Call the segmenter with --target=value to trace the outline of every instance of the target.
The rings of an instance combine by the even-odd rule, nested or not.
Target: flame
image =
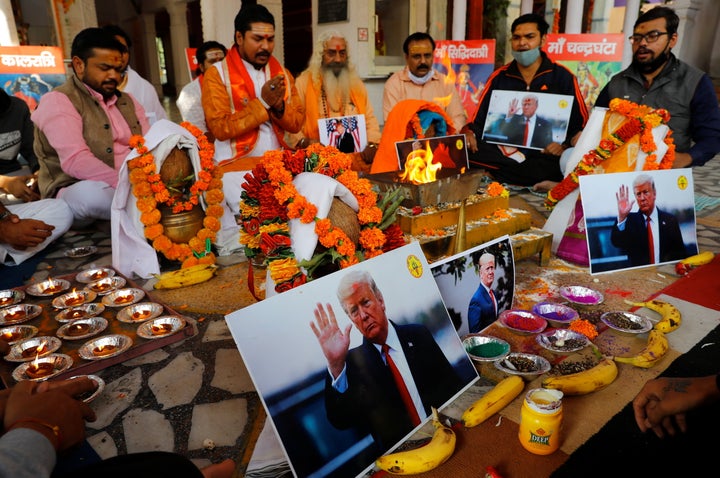
[[[445,68],[446,73],[444,81],[446,85],[449,84],[455,85],[456,81],[456,75],[449,57],[449,55],[444,55],[441,60],[440,65]],[[433,98],[433,102],[437,104],[443,108],[447,107],[450,103],[452,97],[452,93],[448,95],[443,97],[437,97]]]
[[[38,346],[36,349],[36,353],[39,355],[44,352],[45,349],[48,345],[46,341],[42,341]]]
[[[426,141],[426,148],[412,151],[407,157],[405,164],[404,171],[398,176],[402,181],[414,184],[423,184],[432,182],[436,180],[436,174],[443,166],[439,163],[433,163],[433,155],[429,141]]]

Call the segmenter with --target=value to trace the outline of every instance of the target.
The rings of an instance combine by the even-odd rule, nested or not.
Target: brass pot
[[[164,206],[160,208],[161,216],[161,223],[164,228],[164,232],[167,237],[174,242],[179,243],[187,243],[194,237],[203,226],[204,212],[200,205],[196,205],[189,211],[184,211],[177,213],[173,213],[171,207]]]

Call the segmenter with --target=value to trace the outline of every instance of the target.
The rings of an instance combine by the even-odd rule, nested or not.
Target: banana
[[[155,289],[170,289],[179,288],[204,282],[208,280],[214,276],[218,267],[213,264],[198,264],[198,265],[167,272],[154,276],[158,279],[154,286]]]
[[[635,302],[624,300],[627,304],[640,307],[645,307],[661,314],[661,320],[654,325],[654,328],[664,333],[668,333],[677,329],[681,324],[681,313],[676,307],[668,302],[657,300],[652,300],[644,302]]]
[[[559,376],[554,376],[545,378],[542,383],[542,387],[560,390],[565,395],[581,395],[593,392],[601,389],[612,383],[616,378],[618,374],[618,370],[614,360],[610,357],[603,357],[598,364],[589,369],[571,374]]]
[[[488,418],[502,409],[523,391],[524,387],[524,381],[519,375],[511,375],[499,382],[491,389],[464,411],[461,420],[465,427],[473,427],[480,424]]]
[[[391,453],[380,457],[375,462],[376,466],[383,470],[396,475],[411,475],[429,471],[437,467],[449,459],[455,450],[456,442],[455,432],[449,427],[444,425],[440,420],[437,410],[433,408],[433,417],[432,422],[435,427],[435,431],[431,440],[418,448]]]
[[[715,254],[711,251],[704,251],[704,252],[688,257],[676,263],[675,269],[677,273],[681,275],[685,275],[693,268],[702,265],[710,263],[714,258]]]
[[[644,349],[634,356],[628,357],[615,357],[615,360],[622,363],[628,363],[640,368],[650,368],[660,361],[669,349],[669,343],[664,333],[655,329],[651,329],[648,336],[648,341]]]

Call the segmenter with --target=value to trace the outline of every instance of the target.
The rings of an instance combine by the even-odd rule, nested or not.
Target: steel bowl
[[[33,337],[38,333],[38,328],[31,325],[13,325],[0,329],[0,338],[4,339],[10,346],[21,340]]]
[[[98,303],[87,303],[89,304],[84,304],[70,308],[63,309],[55,317],[57,321],[63,323],[85,318],[97,316],[105,310],[105,305]]]
[[[120,288],[125,286],[126,281],[123,277],[119,276],[113,276],[111,277],[106,277],[102,279],[92,282],[87,285],[85,289],[95,292],[99,295],[103,296],[108,294]]]
[[[543,318],[527,310],[514,309],[510,309],[502,312],[498,317],[499,322],[505,327],[517,334],[522,335],[532,335],[542,332],[547,326],[547,321]]]
[[[106,329],[108,325],[108,321],[102,317],[91,317],[87,318],[74,320],[66,323],[57,330],[56,335],[62,339],[67,340],[79,340],[94,336],[100,333]]]
[[[644,316],[625,311],[610,311],[601,315],[601,321],[614,331],[624,334],[633,335],[645,333],[651,330],[653,325],[649,318]]]
[[[551,369],[551,365],[549,361],[543,357],[538,355],[526,353],[513,352],[509,354],[504,358],[493,363],[497,369],[507,374],[518,375],[527,381],[530,381],[547,372]]]
[[[561,287],[559,292],[562,297],[570,302],[578,305],[589,306],[601,304],[604,299],[603,295],[599,291],[579,285],[574,285],[572,286],[567,286]]]
[[[116,272],[110,268],[91,268],[93,269],[88,269],[81,272],[76,275],[76,281],[87,284],[106,278],[115,276]]]
[[[579,313],[573,308],[563,304],[551,302],[541,302],[534,305],[532,309],[532,312],[547,320],[552,327],[564,327],[574,320],[579,319]]]
[[[44,281],[32,284],[26,288],[26,292],[32,296],[43,297],[51,296],[64,291],[70,287],[70,282],[63,279],[57,279],[49,278]]]
[[[56,337],[50,336],[35,336],[16,342],[11,348],[9,353],[5,356],[5,360],[13,362],[26,362],[34,360],[38,357],[42,357],[56,352],[61,347],[61,340]],[[38,353],[37,349],[42,347],[41,351]]]
[[[30,362],[23,363],[16,367],[12,373],[12,377],[17,381],[29,380],[32,381],[43,381],[51,378],[69,369],[73,364],[73,359],[67,355],[58,353],[54,353],[39,358]],[[41,365],[44,364],[50,364],[53,370],[48,374],[41,377],[34,377],[28,374],[28,369],[35,364]]]
[[[141,302],[125,307],[119,311],[116,318],[121,322],[130,323],[140,323],[158,317],[163,312],[164,308],[161,304],[150,302]]]
[[[42,310],[42,306],[34,304],[20,303],[0,309],[0,325],[11,325],[23,323],[33,319],[41,314]]]
[[[490,336],[485,336],[477,334],[471,334],[463,338],[462,343],[469,357],[475,362],[482,363],[493,362],[505,358],[510,351],[510,347],[509,343],[502,339]]]
[[[19,290],[8,289],[0,291],[0,307],[3,307],[17,304],[23,300],[25,296],[25,293]]]
[[[107,295],[102,298],[102,302],[105,306],[114,307],[124,307],[138,302],[146,295],[144,290],[136,288],[125,288],[116,290]]]
[[[567,329],[554,329],[542,332],[536,336],[536,342],[545,349],[558,354],[563,354],[575,352],[583,349],[590,343],[589,339],[584,335],[575,331]]]
[[[75,307],[92,302],[97,298],[97,293],[89,290],[77,290],[75,291],[69,292],[55,298],[52,302],[53,307],[60,309]]]
[[[161,316],[142,323],[137,330],[137,335],[146,339],[157,339],[174,334],[184,328],[186,323],[185,320],[177,316]]]
[[[116,356],[128,350],[132,345],[132,339],[128,336],[116,334],[98,337],[85,343],[79,348],[78,353],[80,357],[86,360],[101,360]]]

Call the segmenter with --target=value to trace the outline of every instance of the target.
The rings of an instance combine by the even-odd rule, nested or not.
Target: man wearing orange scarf
[[[365,119],[368,146],[361,156],[367,165],[372,162],[377,144],[380,140],[380,128],[367,93],[366,87],[350,62],[346,39],[339,31],[326,31],[320,35],[307,69],[298,77],[297,87],[301,100],[305,106],[305,122],[299,134],[287,135],[288,143],[298,148],[305,148],[310,144],[319,142],[318,119],[363,114]]]
[[[274,16],[263,5],[248,5],[241,8],[234,21],[235,33],[235,43],[228,51],[224,60],[216,63],[206,72],[202,87],[202,102],[208,129],[216,138],[216,160],[225,173],[223,181],[226,200],[232,211],[237,215],[244,174],[255,166],[266,151],[287,148],[284,138],[285,132],[298,133],[304,120],[304,108],[298,96],[292,75],[272,56],[275,38]]]

